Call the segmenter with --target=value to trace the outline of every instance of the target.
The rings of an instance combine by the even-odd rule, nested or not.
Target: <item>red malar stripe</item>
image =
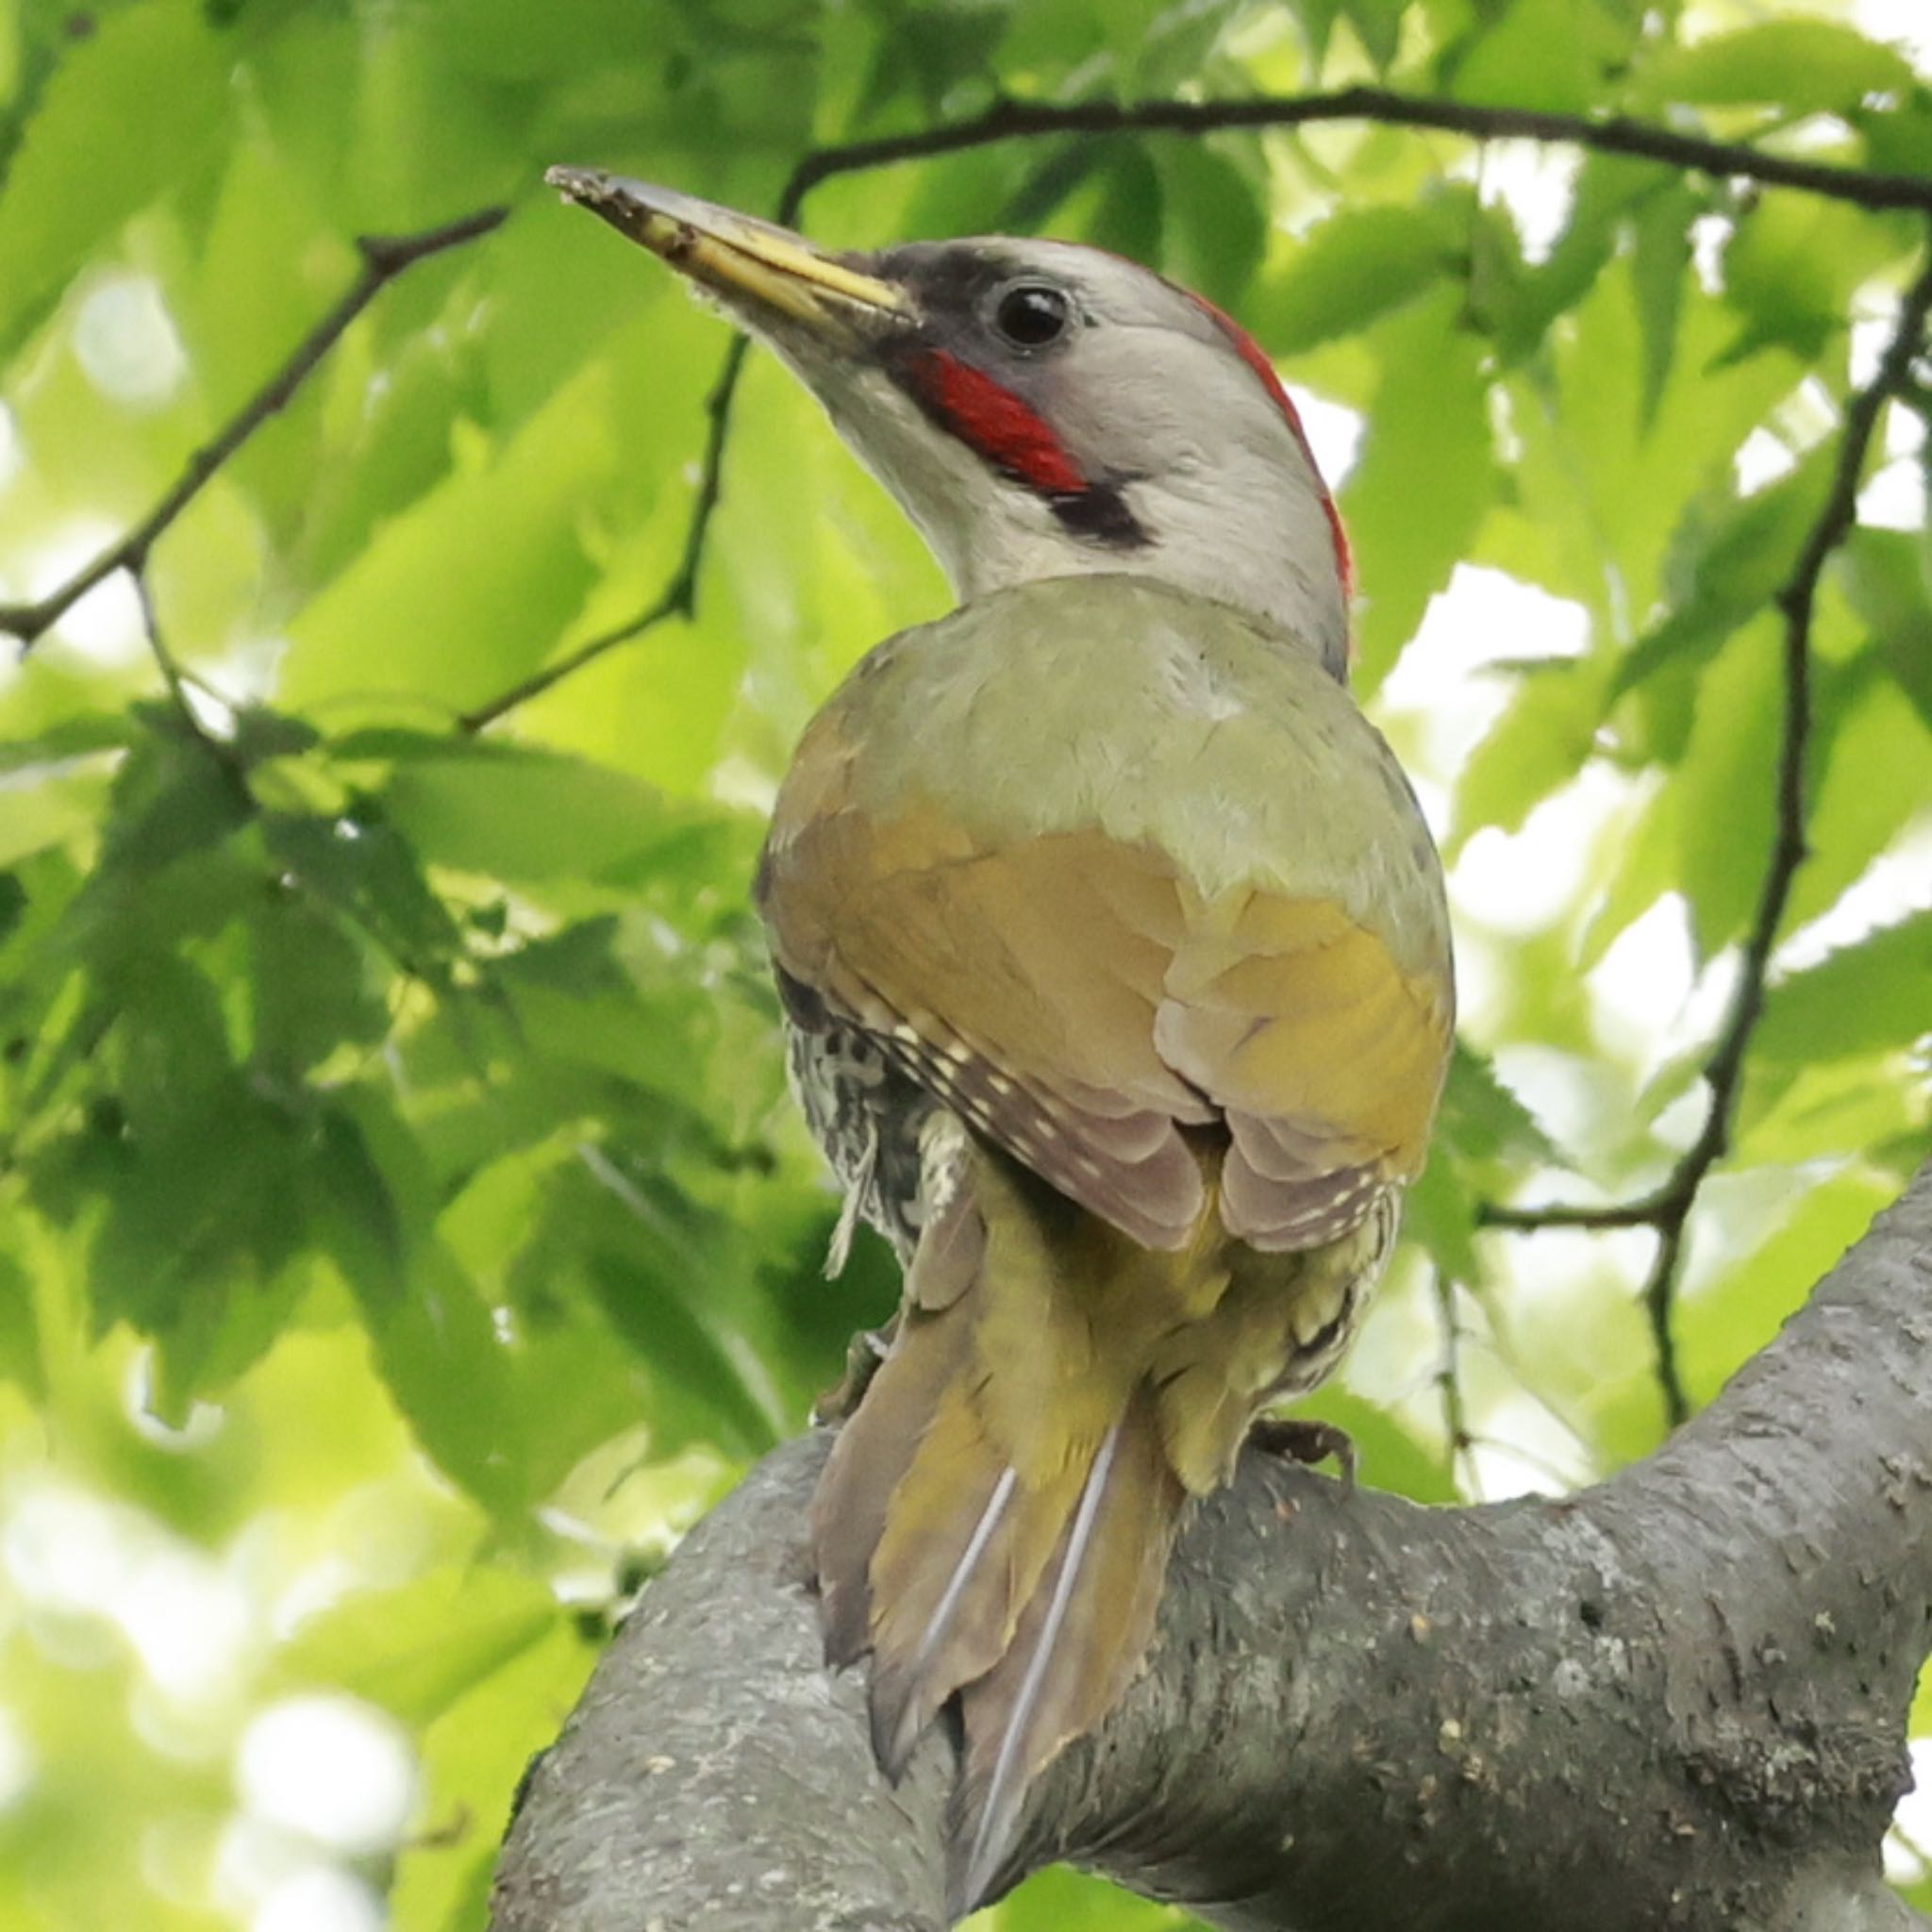
[[[1048,424],[1021,398],[989,375],[944,350],[930,350],[919,357],[912,369],[921,400],[944,425],[993,465],[1041,492],[1052,495],[1078,493],[1087,488],[1088,479]]]
[[[1260,380],[1294,434],[1321,486],[1324,509],[1330,525],[1336,560],[1345,593],[1354,591],[1354,569],[1352,554],[1340,513],[1321,475],[1299,414],[1271,361],[1256,341],[1232,318],[1207,299],[1191,291],[1187,291],[1212,317],[1242,358]]]

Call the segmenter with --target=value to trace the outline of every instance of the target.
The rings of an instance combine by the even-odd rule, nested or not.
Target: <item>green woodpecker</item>
[[[860,1215],[888,1237],[905,1266],[904,1300],[891,1346],[831,1450],[810,1524],[830,1658],[871,1658],[874,1746],[892,1775],[945,1702],[958,1698],[965,1743],[955,1821],[955,1907],[999,1888],[1032,1777],[1116,1703],[1145,1651],[1182,1508],[1226,1481],[1257,1411],[1322,1381],[1345,1351],[1393,1241],[1400,1192],[1420,1170],[1452,1040],[1452,965],[1440,862],[1403,772],[1347,691],[1349,550],[1294,408],[1263,353],[1225,314],[1146,269],[1085,246],[1001,237],[831,254],[783,229],[656,187],[568,168],[552,182],[682,272],[785,360],[922,530],[958,588],[958,609],[874,648],[808,726],[779,796],[757,886],[786,1014],[795,1091],[848,1196],[839,1242]]]

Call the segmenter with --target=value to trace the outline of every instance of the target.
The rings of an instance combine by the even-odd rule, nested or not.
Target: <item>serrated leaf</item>
[[[1748,496],[1722,506],[1714,515],[1706,513],[1681,529],[1674,571],[1689,580],[1674,608],[1623,657],[1607,694],[1613,701],[1667,668],[1685,662],[1705,665],[1740,624],[1766,609],[1788,580],[1817,521],[1833,480],[1838,451],[1829,441],[1807,453],[1790,474]]]
[[[403,1215],[360,1121],[344,1105],[325,1106],[310,1127],[303,1168],[304,1191],[310,1208],[318,1244],[334,1261],[374,1322],[384,1320],[408,1294],[408,1241]]]
[[[371,978],[366,957],[339,924],[309,901],[286,889],[270,886],[250,918],[250,1058],[262,1074],[288,1086],[344,1043],[366,1045],[381,1039],[389,1024],[388,1008]]]
[[[337,908],[391,956],[405,972],[437,979],[462,950],[461,930],[425,877],[419,858],[407,840],[384,820],[375,801],[361,801],[351,813],[333,819],[299,813],[263,813],[260,823],[264,846],[293,886]]]
[[[1676,788],[1663,784],[1642,808],[1638,822],[1620,842],[1613,871],[1586,928],[1577,955],[1577,972],[1586,974],[1599,964],[1612,943],[1632,924],[1678,883],[1675,863],[1678,840],[1679,799]]]
[[[1372,408],[1361,457],[1343,491],[1341,506],[1356,549],[1363,602],[1357,631],[1358,689],[1371,693],[1420,624],[1428,603],[1465,555],[1497,491],[1498,475],[1492,453],[1482,341],[1460,326],[1457,303],[1445,293],[1390,320],[1375,334],[1384,371]]]
[[[1776,980],[1768,991],[1764,1015],[1752,1042],[1755,1056],[1795,1067],[1868,1053],[1902,1050],[1932,1030],[1932,911],[1923,911],[1837,950],[1813,966]]]
[[[1438,1130],[1447,1145],[1459,1157],[1471,1161],[1555,1162],[1562,1157],[1530,1109],[1501,1078],[1490,1059],[1459,1039],[1455,1042],[1444,1091]]]
[[[529,1507],[532,1466],[510,1395],[508,1357],[476,1286],[440,1243],[431,1241],[412,1255],[408,1291],[390,1304],[362,1304],[379,1369],[421,1447],[452,1478],[493,1512],[509,1519]]]
[[[1476,831],[1491,825],[1518,831],[1534,808],[1577,774],[1594,749],[1614,659],[1601,656],[1582,659],[1533,662],[1518,667],[1518,694],[1471,757],[1456,793],[1454,826],[1444,855],[1453,859]]]
[[[1675,176],[1657,165],[1593,152],[1581,158],[1566,224],[1541,264],[1524,270],[1510,311],[1499,319],[1499,344],[1507,360],[1519,361],[1541,343],[1554,320],[1584,299],[1616,252],[1619,238],[1628,220],[1671,188]]]
[[[1771,1339],[1893,1195],[1891,1186],[1856,1170],[1818,1181],[1794,1172],[1736,1178],[1722,1184],[1734,1200],[1706,1201],[1734,1224],[1722,1275],[1684,1303],[1678,1321],[1680,1366],[1690,1391],[1698,1403],[1708,1401],[1738,1366]]]
[[[1481,1267],[1476,1249],[1476,1201],[1472,1188],[1448,1158],[1431,1158],[1420,1177],[1406,1191],[1403,1206],[1403,1232],[1406,1239],[1420,1246],[1441,1275],[1450,1280],[1473,1282],[1481,1278]]]

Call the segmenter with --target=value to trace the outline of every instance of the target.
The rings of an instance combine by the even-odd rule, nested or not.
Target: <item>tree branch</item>
[[[287,406],[341,335],[387,285],[416,263],[491,232],[507,218],[508,209],[495,207],[410,236],[358,238],[362,268],[358,278],[269,378],[208,443],[191,455],[179,477],[142,521],[63,584],[36,602],[0,606],[0,631],[19,639],[23,655],[83,595],[119,570],[141,574],[155,544],[265,421]]]
[[[1932,236],[1916,277],[1902,300],[1898,321],[1872,380],[1849,401],[1827,498],[1775,603],[1783,617],[1784,720],[1775,777],[1776,830],[1733,993],[1704,1071],[1710,1099],[1700,1134],[1658,1189],[1636,1201],[1607,1207],[1486,1208],[1480,1217],[1486,1224],[1507,1229],[1652,1227],[1658,1239],[1642,1294],[1653,1335],[1658,1377],[1668,1419],[1675,1426],[1690,1412],[1676,1357],[1673,1315],[1689,1216],[1711,1170],[1728,1153],[1749,1043],[1763,1012],[1771,961],[1798,871],[1807,856],[1807,760],[1812,727],[1810,637],[1817,594],[1825,565],[1854,527],[1858,489],[1884,406],[1908,391],[1932,312]]]
[[[1906,1780],[1904,1732],[1932,1605],[1932,1165],[1776,1340],[1657,1455],[1577,1497],[1431,1511],[1250,1457],[1233,1488],[1198,1511],[1178,1550],[1152,1663],[1097,1738],[1075,1747],[1041,1780],[1021,1865],[1065,1856],[1227,1926],[1471,1932],[1506,1925],[1777,1928],[1901,1926],[1920,1923],[1882,1884],[1877,1846]],[[636,1928],[938,1928],[950,1744],[935,1733],[896,1791],[872,1768],[861,1672],[827,1675],[795,1544],[824,1439],[782,1448],[682,1546],[615,1642],[561,1740],[537,1767],[502,1856],[495,1932],[636,1932]]]
[[[948,125],[826,147],[806,157],[780,204],[779,220],[790,220],[811,188],[835,175],[945,155],[1010,140],[1074,134],[1163,132],[1193,136],[1224,130],[1257,130],[1341,121],[1355,121],[1436,130],[1481,139],[1518,138],[1590,150],[1816,193],[1873,209],[1932,209],[1932,178],[1851,168],[1769,153],[1749,144],[1718,141],[1618,116],[1600,118],[1415,96],[1375,87],[1357,86],[1324,93],[1191,101],[1041,103],[1000,101],[979,116]]]

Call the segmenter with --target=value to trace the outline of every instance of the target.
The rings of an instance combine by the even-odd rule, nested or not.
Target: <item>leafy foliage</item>
[[[804,718],[866,644],[945,603],[917,541],[777,371],[747,365],[691,597],[659,608],[685,558],[724,331],[640,258],[538,189],[545,163],[581,158],[767,210],[808,151],[959,121],[1000,101],[1227,100],[1369,80],[1459,103],[1638,117],[1858,169],[1932,172],[1932,80],[1823,7],[1445,0],[992,5],[305,0],[0,0],[0,601],[42,597],[137,523],[355,280],[359,234],[402,235],[504,201],[502,226],[399,273],[142,557],[73,605],[0,682],[0,1924],[208,1928],[304,1907],[417,1932],[474,1929],[518,1773],[556,1729],[611,1622],[679,1530],[836,1377],[847,1334],[891,1306],[891,1268],[869,1247],[839,1284],[818,1277],[834,1206],[786,1101],[748,885],[768,795]],[[1196,135],[1066,134],[826,178],[806,213],[835,242],[1045,227],[1145,257],[1230,307],[1360,446],[1341,489],[1362,578],[1359,682],[1417,776],[1456,864],[1465,1035],[1407,1247],[1347,1376],[1314,1405],[1356,1432],[1370,1478],[1431,1499],[1584,1480],[1655,1444],[1665,1413],[1636,1291],[1651,1237],[1489,1226],[1485,1203],[1626,1201],[1665,1183],[1703,1121],[1707,1066],[1771,863],[1790,697],[1780,610],[1833,487],[1845,412],[1925,238],[1917,217],[1598,152],[1568,159],[1364,122]],[[1673,1320],[1692,1397],[1707,1397],[1927,1153],[1932,569],[1923,513],[1923,388],[1884,408],[1860,523],[1824,569],[1809,631],[1808,831],[1723,1158],[1699,1200]],[[1004,1927],[1178,1924],[1178,1917],[1051,1873],[998,1914]],[[292,1787],[266,1720],[288,1712],[347,1742]],[[463,719],[653,610],[652,621],[479,732]],[[394,1760],[401,1797],[372,1824],[328,1796]]]

